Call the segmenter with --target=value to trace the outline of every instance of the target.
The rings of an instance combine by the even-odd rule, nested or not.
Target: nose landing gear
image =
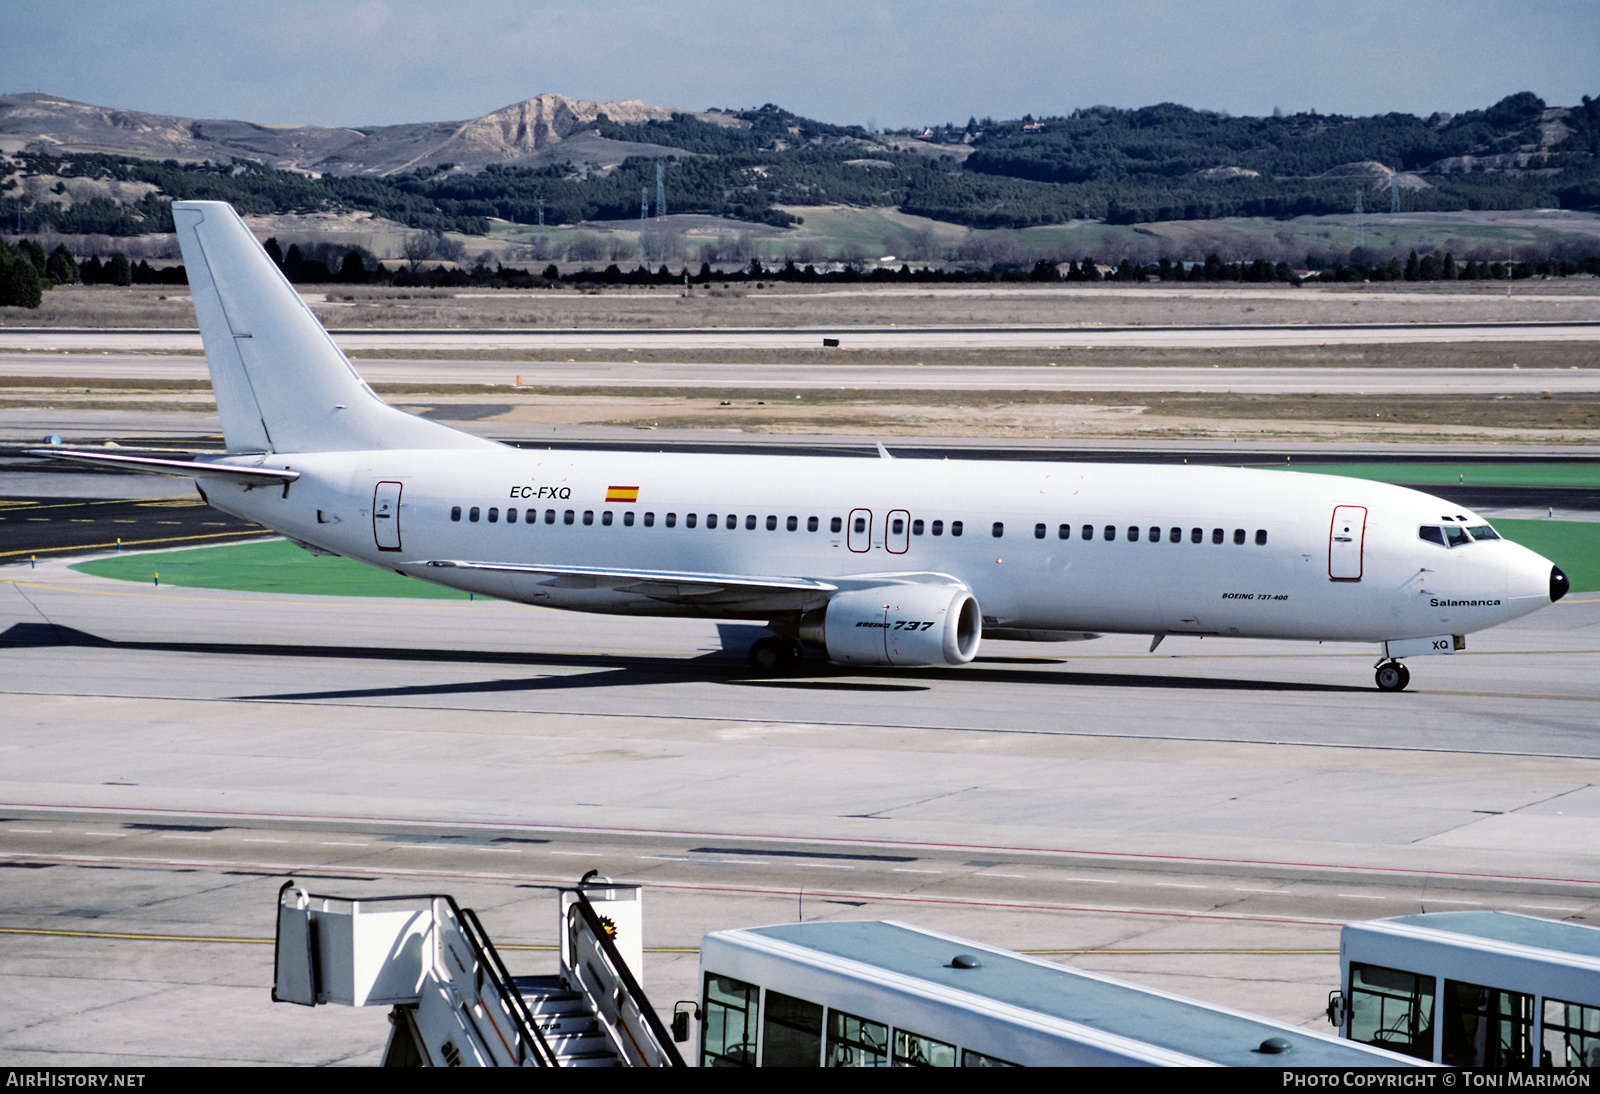
[[[1378,662],[1375,668],[1375,678],[1377,687],[1382,691],[1398,692],[1404,690],[1409,685],[1410,675],[1408,670],[1400,661],[1393,659],[1386,659]]]

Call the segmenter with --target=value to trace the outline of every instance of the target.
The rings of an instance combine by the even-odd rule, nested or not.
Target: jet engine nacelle
[[[823,648],[834,663],[897,666],[961,665],[974,660],[982,634],[982,619],[977,601],[964,585],[906,584],[843,592],[833,597],[824,608],[807,613],[800,623],[800,638],[808,644]]]

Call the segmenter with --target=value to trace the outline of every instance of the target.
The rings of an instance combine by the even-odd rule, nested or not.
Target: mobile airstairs
[[[279,891],[273,1000],[308,1005],[390,1006],[391,1028],[384,1066],[521,1066],[528,1067],[687,1066],[648,1000],[634,970],[642,969],[641,888],[587,877],[575,887],[558,889],[560,916],[559,970],[554,976],[511,976],[476,915],[446,894],[354,899],[313,894],[289,881]]]

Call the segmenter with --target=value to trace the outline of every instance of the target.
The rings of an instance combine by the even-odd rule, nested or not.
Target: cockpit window
[[[1423,526],[1419,528],[1419,538],[1426,541],[1434,543],[1440,546],[1446,546],[1445,540],[1442,530],[1436,526]]]
[[[1446,526],[1443,530],[1448,542],[1448,546],[1453,547],[1461,546],[1470,543],[1471,539],[1464,528],[1453,526]]]
[[[1496,540],[1501,538],[1489,525],[1480,525],[1478,526],[1469,526],[1467,530],[1474,540]]]

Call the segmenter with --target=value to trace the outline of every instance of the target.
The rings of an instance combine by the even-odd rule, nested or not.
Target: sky
[[[1559,106],[1600,94],[1600,4],[1590,0],[1273,0],[1057,0],[763,3],[758,0],[584,3],[499,0],[264,0],[250,5],[209,0],[0,0],[0,92],[43,91],[98,105],[191,117],[352,126],[469,119],[547,91],[597,101],[630,100],[692,110],[773,104],[818,120],[883,128],[1058,113],[1099,104],[1131,108],[1169,101],[1243,116],[1308,110],[1344,114],[1460,112],[1526,89]]]

